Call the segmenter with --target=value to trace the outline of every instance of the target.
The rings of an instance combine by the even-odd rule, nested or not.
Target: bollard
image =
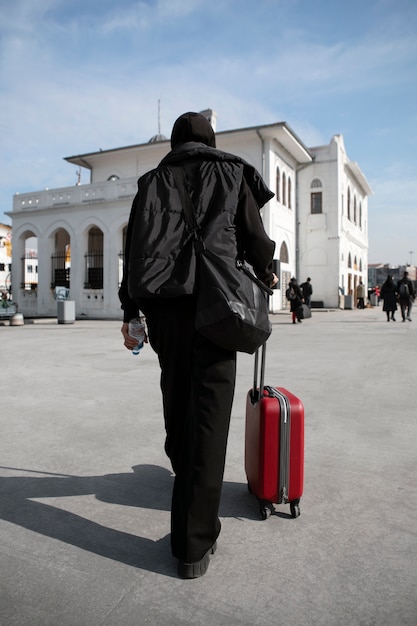
[[[74,323],[75,319],[75,301],[67,300],[57,300],[57,318],[58,324],[70,324]]]
[[[24,324],[24,317],[22,313],[15,313],[10,319],[10,326],[23,326]]]

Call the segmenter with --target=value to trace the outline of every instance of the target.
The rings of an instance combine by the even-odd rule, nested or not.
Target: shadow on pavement
[[[74,513],[36,500],[43,498],[57,498],[93,495],[100,501],[124,506],[169,511],[174,477],[168,469],[152,465],[137,465],[132,468],[134,472],[99,476],[76,476],[5,467],[0,468],[42,475],[0,477],[0,517],[9,522],[45,536],[55,539],[107,558],[132,566],[168,576],[176,576],[174,559],[170,557],[169,534],[157,541],[110,528]],[[256,499],[250,495],[245,484],[224,482],[220,516],[255,520],[260,519]],[[281,513],[275,513],[282,517],[291,517]],[[140,517],[137,525],[140,532]]]

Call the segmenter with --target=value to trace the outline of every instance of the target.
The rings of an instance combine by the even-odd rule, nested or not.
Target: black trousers
[[[217,539],[221,528],[218,516],[225,462],[226,450],[235,383],[236,367],[236,353],[220,349],[200,335],[194,328],[195,304],[193,296],[179,299],[157,299],[145,304],[141,302],[140,307],[146,315],[150,343],[158,356],[161,369],[161,378],[166,436],[165,450],[170,459],[175,476],[172,500],[171,519],[171,545],[173,555],[180,560],[192,562],[200,560]]]

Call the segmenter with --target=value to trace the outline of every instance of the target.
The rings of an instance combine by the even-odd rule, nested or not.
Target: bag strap
[[[205,244],[199,232],[200,228],[195,217],[195,209],[190,195],[187,190],[187,186],[185,172],[183,166],[179,166],[173,167],[171,169],[175,182],[180,198],[186,223],[189,230],[194,236],[194,244],[196,252],[200,252],[205,249]]]
[[[195,209],[190,195],[187,190],[185,172],[183,166],[174,166],[171,169],[180,198],[186,223],[189,230],[194,235],[196,252],[200,252],[206,249],[205,244],[200,234],[200,229],[195,216]],[[266,293],[270,296],[273,296],[273,291],[252,273],[245,265],[241,259],[236,259],[236,267],[242,271]]]
[[[274,294],[273,290],[263,283],[257,276],[253,274],[243,262],[237,258],[236,263],[237,268],[244,272],[247,276],[251,278],[253,282],[255,282],[260,289],[261,289],[270,296]]]
[[[186,177],[183,166],[171,167],[171,169],[180,197],[181,203],[187,225],[191,232],[196,232],[199,228],[195,215],[194,205],[193,205],[190,194],[187,191]]]

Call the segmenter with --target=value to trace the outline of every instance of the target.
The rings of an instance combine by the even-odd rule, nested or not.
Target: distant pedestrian
[[[313,291],[313,290],[310,277],[308,277],[306,281],[300,285],[302,292],[304,298],[305,304],[311,308],[311,298]]]
[[[397,284],[397,288],[403,323],[406,319],[411,321],[411,313],[413,302],[415,298],[415,292],[414,287],[412,281],[408,277],[408,272],[404,270],[403,277]]]
[[[389,320],[395,321],[395,312],[397,309],[397,288],[392,278],[392,276],[388,276],[386,280],[383,284],[381,288],[380,295],[384,302],[383,307],[383,311],[386,312],[387,322],[391,321]]]
[[[298,285],[295,276],[290,281],[288,287],[286,291],[286,297],[290,304],[290,310],[292,314],[292,323],[296,325],[296,320],[301,323],[301,318],[297,316],[297,311],[303,302],[303,295],[299,285]]]
[[[357,306],[358,309],[364,309],[365,307],[365,303],[364,301],[366,293],[365,287],[362,281],[361,279],[357,288],[357,297],[358,301]]]

